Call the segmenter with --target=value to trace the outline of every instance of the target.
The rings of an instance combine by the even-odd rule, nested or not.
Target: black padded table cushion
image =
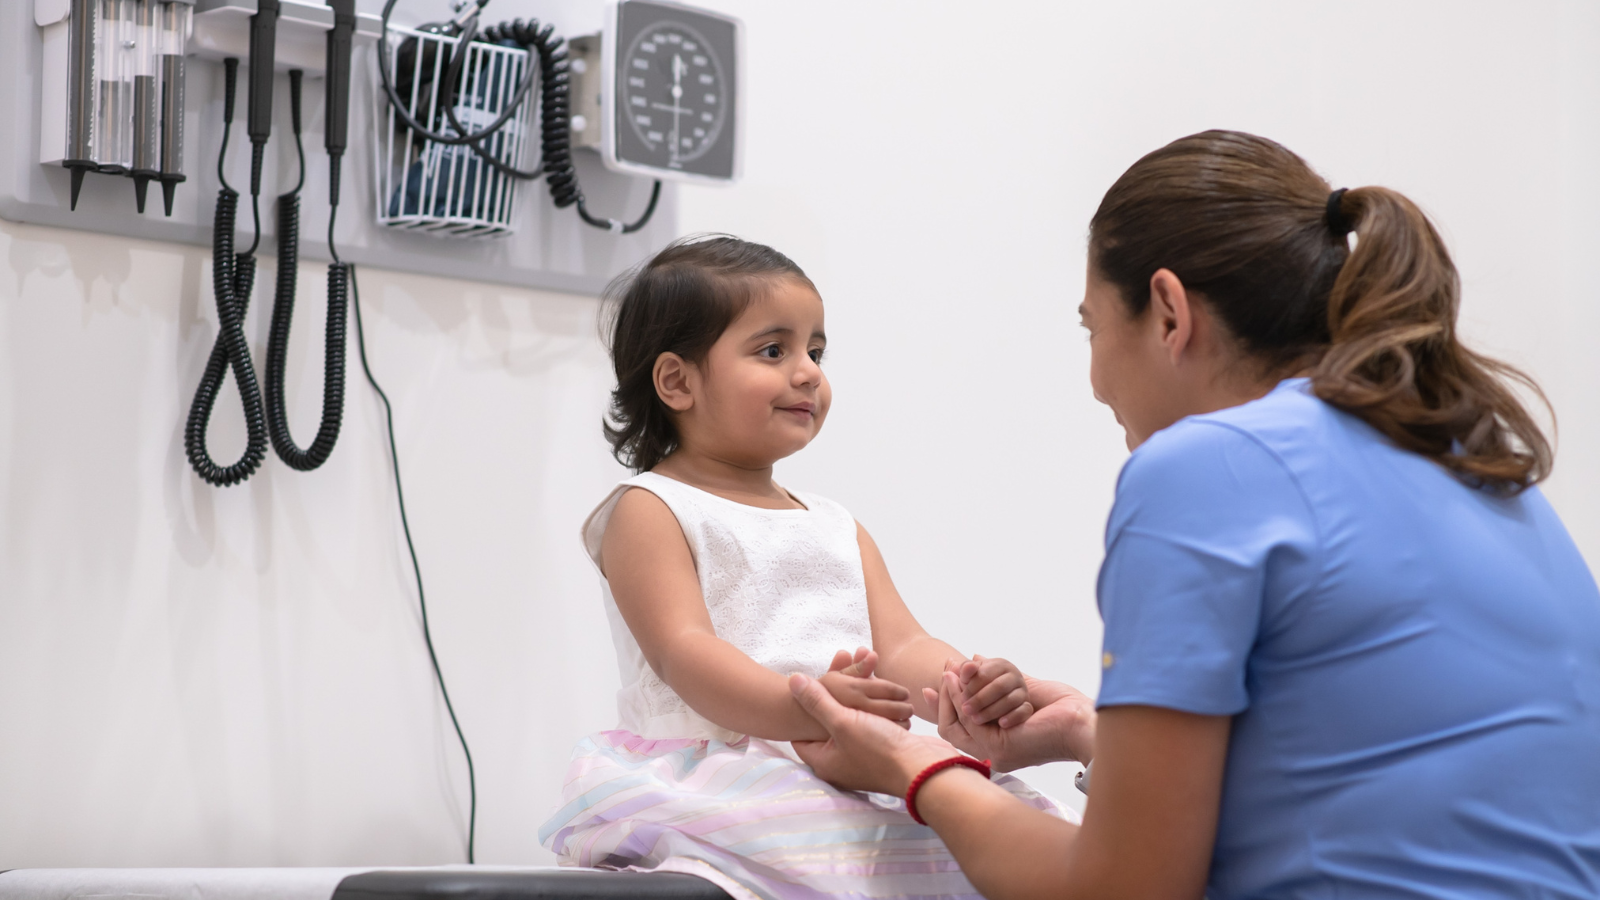
[[[732,900],[723,889],[704,879],[685,874],[587,870],[514,872],[500,871],[378,870],[347,876],[338,886],[330,900],[634,900]]]

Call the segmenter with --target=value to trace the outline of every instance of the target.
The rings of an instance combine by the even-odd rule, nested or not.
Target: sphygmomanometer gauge
[[[612,9],[603,41],[604,97],[611,102],[602,147],[607,166],[623,172],[675,180],[726,183],[739,177],[742,24],[732,17],[657,0],[623,0]]]

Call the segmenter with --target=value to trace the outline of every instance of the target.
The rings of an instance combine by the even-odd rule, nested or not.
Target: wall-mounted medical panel
[[[23,0],[0,4],[0,57],[17,61],[0,87],[0,120],[12,125],[0,139],[0,217],[17,221],[210,247],[219,187],[224,57],[247,58],[255,0]],[[504,183],[486,175],[474,182],[475,196],[501,187],[500,224],[492,229],[419,227],[404,214],[435,210],[437,197],[406,205],[419,175],[413,168],[466,157],[408,142],[388,119],[390,107],[377,77],[378,0],[359,0],[341,209],[335,229],[340,255],[346,260],[390,269],[595,295],[620,271],[677,236],[676,185],[663,184],[654,214],[641,229],[627,234],[586,226],[570,208],[556,208],[543,179]],[[300,69],[307,80],[304,129],[306,197],[326,197],[328,173],[322,159],[324,121],[321,88],[325,35],[333,25],[333,10],[319,0],[279,0],[275,96],[288,97],[287,70]],[[594,215],[633,223],[649,207],[653,179],[610,170],[594,150],[580,147],[570,155],[588,209]],[[301,177],[286,102],[278,101],[262,165],[262,246],[272,246],[276,235],[271,201]],[[563,34],[595,35],[604,21],[605,6],[568,0],[495,0],[485,17],[500,20],[538,17]],[[454,14],[445,0],[401,0],[388,45],[393,58],[427,21],[447,20]],[[502,140],[524,168],[539,166],[540,110],[531,102]],[[328,207],[307,201],[299,228],[303,258],[327,259]],[[234,186],[250,184],[251,152],[238,121],[220,173]],[[482,108],[452,110],[481,122],[497,71],[492,59],[466,91]],[[170,216],[161,202],[149,202],[140,213],[136,195],[151,182],[172,196]],[[396,147],[413,152],[408,166],[393,170]],[[249,223],[248,196],[241,205],[241,228]],[[74,210],[73,176],[82,181]],[[478,55],[496,56],[486,44]]]

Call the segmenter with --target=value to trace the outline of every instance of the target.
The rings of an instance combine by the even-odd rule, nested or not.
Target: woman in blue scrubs
[[[1438,234],[1414,203],[1383,187],[1334,191],[1295,154],[1254,135],[1206,131],[1143,157],[1107,193],[1091,224],[1089,281],[1081,311],[1092,342],[1092,388],[1124,425],[1131,454],[1117,486],[1097,593],[1105,628],[1102,691],[1093,706],[1066,685],[1029,682],[1037,713],[1025,725],[1003,731],[967,718],[959,679],[948,675],[940,693],[942,742],[837,705],[814,681],[794,676],[795,695],[832,733],[831,741],[795,746],[820,774],[841,786],[903,795],[916,783],[915,809],[945,840],[976,887],[991,900],[1086,897],[1600,897],[1600,593],[1578,550],[1536,484],[1550,472],[1551,448],[1507,381],[1533,385],[1515,371],[1457,342],[1458,276]],[[938,768],[953,745],[1007,769],[1064,759],[1094,762],[1082,827],[1031,810],[968,767]]]

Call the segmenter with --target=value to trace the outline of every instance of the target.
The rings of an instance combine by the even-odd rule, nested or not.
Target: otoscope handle
[[[353,40],[357,23],[356,0],[327,0],[328,5],[334,12],[334,27],[328,34],[326,43],[325,106],[326,113],[325,148],[332,155],[342,154],[348,146],[348,124]]]
[[[272,120],[272,96],[275,61],[276,25],[280,10],[279,0],[257,0],[257,13],[250,19],[250,69],[247,132],[252,143],[264,144],[270,136]]]

